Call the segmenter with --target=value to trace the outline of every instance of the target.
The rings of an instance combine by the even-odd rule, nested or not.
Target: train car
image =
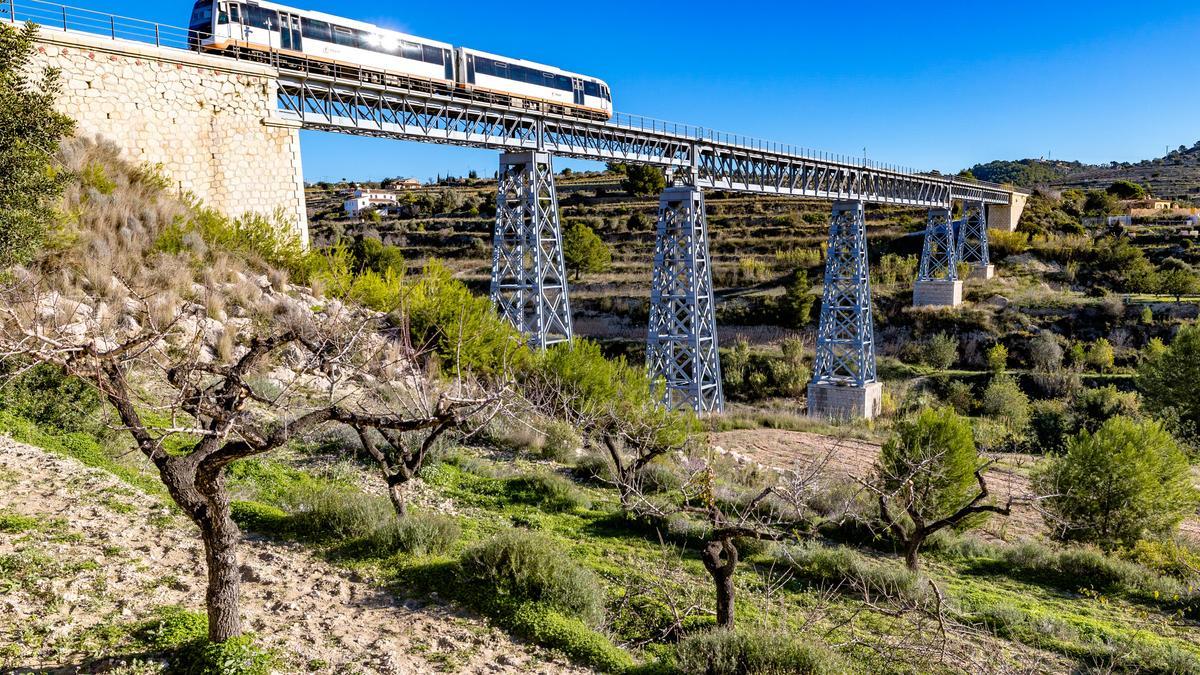
[[[597,119],[609,119],[612,115],[611,95],[607,84],[598,79],[531,62],[495,55],[385,29],[368,23],[263,1],[199,0],[195,3],[189,26],[192,32],[189,42],[194,50],[259,58],[336,75],[346,68],[380,83],[397,84],[427,83],[434,90],[456,89],[472,97],[506,105]]]
[[[496,55],[459,46],[456,50],[458,82],[466,90],[491,95],[500,99],[511,99],[512,105],[562,114],[582,113],[586,116],[607,119],[612,116],[611,96],[607,84],[599,79],[566,71],[550,66]]]
[[[196,50],[228,53],[237,51],[249,55],[277,53],[279,58],[305,62],[311,67],[321,68],[322,64],[368,69],[397,77],[440,82],[448,88],[455,86],[453,45],[386,29],[367,23],[321,13],[292,8],[268,2],[235,2],[224,0],[197,0],[189,28],[193,31],[192,44]]]

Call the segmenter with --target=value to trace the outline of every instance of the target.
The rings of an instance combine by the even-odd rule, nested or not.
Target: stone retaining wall
[[[250,212],[279,216],[308,243],[298,123],[276,116],[276,74],[273,68],[196,53],[86,34],[42,28],[34,67],[54,66],[62,70],[63,93],[59,100],[60,109],[75,118],[80,135],[98,135],[119,145],[129,160],[160,166],[180,192],[190,192],[221,212],[235,216]]]

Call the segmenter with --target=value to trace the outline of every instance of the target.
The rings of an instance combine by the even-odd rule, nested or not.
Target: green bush
[[[368,535],[369,545],[379,554],[388,555],[397,551],[417,555],[425,555],[447,552],[461,536],[461,529],[455,517],[437,513],[411,512],[401,518],[394,518],[378,527]]]
[[[512,487],[527,501],[536,503],[548,510],[558,512],[590,508],[591,504],[590,498],[573,481],[554,473],[540,472],[512,480]]]
[[[289,516],[285,511],[273,506],[253,501],[232,501],[231,506],[232,517],[239,526],[246,530],[263,534],[283,534],[289,526]]]
[[[1106,548],[1135,544],[1139,539],[1166,535],[1188,514],[1194,510],[1200,498],[1191,482],[1187,457],[1173,438],[1156,422],[1137,423],[1121,416],[1109,420],[1094,433],[1082,432],[1069,441],[1065,455],[1054,458],[1037,468],[1034,474],[1034,486],[1040,494],[1052,495],[1043,502],[1056,519],[1050,523],[1059,539],[1094,543]]]
[[[683,485],[683,479],[673,468],[664,461],[655,461],[645,466],[638,475],[638,479],[641,489],[647,493],[663,493],[677,490]]]
[[[554,609],[538,603],[521,603],[512,614],[509,623],[510,629],[519,636],[533,641],[541,645],[560,650],[576,661],[602,672],[620,673],[632,667],[633,661],[629,654],[615,645],[606,636],[591,629],[580,619],[565,615]]]
[[[395,520],[396,514],[389,500],[383,497],[367,495],[344,486],[324,484],[303,486],[284,496],[284,506],[290,513],[290,527],[297,535],[309,538],[351,539],[370,535]]]
[[[937,370],[946,370],[954,364],[958,356],[958,340],[944,333],[937,333],[924,344],[922,351],[922,362]]]
[[[790,635],[776,630],[757,629],[734,631],[716,630],[691,635],[678,644],[675,655],[675,665],[681,673],[715,675],[789,675],[846,673],[851,671],[841,657],[810,639]]]
[[[560,463],[566,463],[575,457],[575,452],[583,445],[579,435],[571,425],[559,420],[549,419],[542,426],[542,432],[545,438],[539,453],[541,457]]]
[[[1015,435],[1022,435],[1029,424],[1029,399],[1021,389],[1015,379],[1007,375],[995,375],[983,393],[981,407],[986,414],[1003,422],[1008,430]]]
[[[1169,576],[1191,584],[1200,585],[1200,551],[1194,547],[1176,540],[1139,540],[1131,548],[1122,550],[1120,554],[1130,561],[1143,566],[1159,574]]]
[[[857,594],[882,595],[892,598],[903,598],[913,602],[924,602],[928,597],[928,590],[921,584],[919,575],[904,568],[892,565],[870,562],[854,549],[844,546],[828,547],[811,543],[803,545],[777,549],[776,560],[794,573],[796,577],[817,585],[839,589],[845,592]]]
[[[94,425],[88,423],[101,407],[101,398],[92,386],[81,379],[69,376],[58,366],[47,364],[39,364],[12,378],[0,373],[4,381],[0,389],[0,408],[41,426],[63,432],[91,430]]]
[[[503,531],[465,551],[460,558],[460,579],[463,584],[492,593],[498,598],[520,602],[529,601],[538,602],[596,626],[603,618],[604,596],[600,580],[595,573],[571,560],[561,549],[561,544],[548,536],[537,532],[511,529]]]
[[[581,457],[576,461],[573,473],[582,480],[597,484],[610,485],[616,481],[616,472],[611,459],[606,453],[596,452],[589,452]]]
[[[1192,324],[1183,327],[1165,350],[1146,359],[1138,370],[1136,383],[1143,394],[1146,409],[1164,418],[1175,420],[1179,427],[1176,431],[1188,437],[1196,436],[1200,431],[1200,325]]]

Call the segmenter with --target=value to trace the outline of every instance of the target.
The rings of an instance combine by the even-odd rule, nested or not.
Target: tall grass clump
[[[460,579],[463,586],[484,589],[495,594],[497,600],[518,602],[530,601],[540,603],[596,626],[602,620],[605,599],[601,582],[595,573],[575,562],[562,552],[560,543],[541,533],[511,529],[502,532],[464,552],[460,560]]]
[[[450,549],[461,536],[461,528],[454,517],[442,514],[419,512],[411,512],[405,516],[384,524],[368,535],[368,540],[372,548],[379,554],[386,555],[397,552],[419,555],[443,553]]]
[[[894,565],[870,562],[860,554],[846,546],[828,547],[813,543],[803,545],[777,548],[775,555],[777,561],[791,570],[798,579],[806,580],[812,584],[836,588],[849,593],[872,596],[883,596],[922,604],[930,598],[929,589],[922,583],[919,575],[907,569]]]

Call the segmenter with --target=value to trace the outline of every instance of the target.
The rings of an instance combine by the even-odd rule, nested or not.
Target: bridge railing
[[[71,6],[37,0],[0,0],[0,21],[13,23],[31,21],[45,29],[81,32],[116,39],[148,43],[161,47],[188,49],[198,38],[200,34],[185,28],[163,24]]]

